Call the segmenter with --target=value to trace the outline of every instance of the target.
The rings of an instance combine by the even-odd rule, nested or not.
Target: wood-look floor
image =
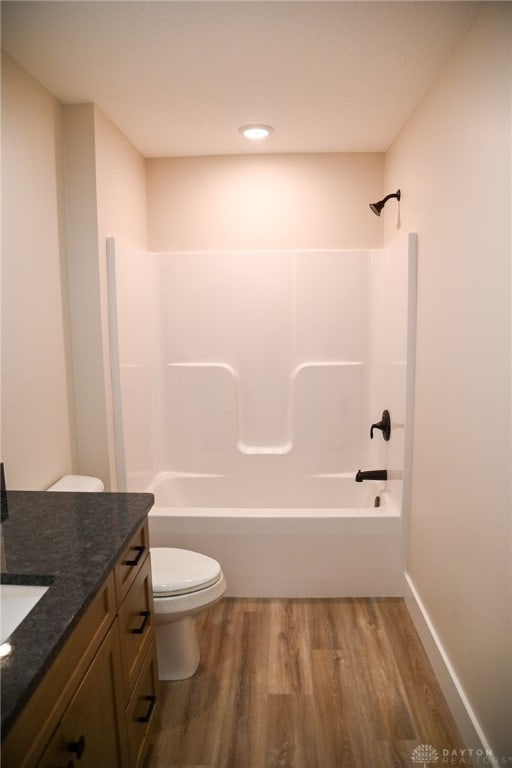
[[[196,674],[187,681],[161,683],[162,705],[149,768],[415,768],[411,752],[419,744],[433,745],[441,757],[443,749],[457,749],[463,746],[452,718],[402,599],[228,599],[221,600],[198,624],[202,661]]]

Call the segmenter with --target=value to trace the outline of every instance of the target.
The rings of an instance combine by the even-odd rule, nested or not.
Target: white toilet
[[[198,667],[200,658],[195,619],[197,615],[211,607],[220,600],[226,589],[226,582],[219,563],[210,557],[192,551],[180,549],[152,547],[151,552],[153,590],[159,674],[160,680],[179,680],[192,676]]]
[[[200,656],[195,621],[197,615],[211,607],[220,600],[226,589],[226,582],[219,563],[208,556],[187,550],[153,546],[150,550],[159,676],[160,680],[181,680],[193,675],[199,664]],[[104,488],[102,481],[96,478],[77,475],[67,475],[46,490],[48,491],[101,492]]]

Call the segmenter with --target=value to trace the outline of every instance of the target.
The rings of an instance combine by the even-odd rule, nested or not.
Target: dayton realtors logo
[[[439,759],[439,755],[436,749],[432,745],[426,744],[420,744],[413,749],[411,753],[411,758],[413,762],[422,766],[422,768],[426,768],[430,765],[438,762]]]
[[[446,749],[438,750],[430,744],[420,744],[411,751],[411,761],[422,768],[428,768],[433,765],[439,763],[439,768],[442,766],[455,766],[459,768],[463,766],[487,766],[495,768],[499,768],[505,766],[512,768],[512,756],[497,756],[491,750],[469,748],[455,749]]]

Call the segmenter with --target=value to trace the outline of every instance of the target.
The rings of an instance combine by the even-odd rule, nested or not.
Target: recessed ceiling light
[[[266,125],[249,125],[243,126],[239,129],[243,136],[249,139],[254,140],[260,140],[265,138],[269,136],[273,131],[272,127]]]

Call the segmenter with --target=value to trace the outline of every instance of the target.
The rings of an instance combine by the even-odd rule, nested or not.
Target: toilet
[[[211,557],[188,550],[164,547],[150,547],[151,565],[158,663],[160,680],[166,681],[186,679],[194,674],[199,665],[200,654],[195,623],[197,615],[207,610],[221,599],[226,589],[226,582],[219,563]],[[66,475],[47,489],[48,491],[69,492],[100,492],[104,490],[103,482],[97,478],[78,475]]]
[[[219,563],[208,556],[192,551],[180,549],[160,547],[151,547],[153,598],[155,617],[159,674],[160,680],[180,680],[192,676],[199,665],[200,655],[195,622],[197,615],[211,607],[220,600],[226,589],[226,582]]]

